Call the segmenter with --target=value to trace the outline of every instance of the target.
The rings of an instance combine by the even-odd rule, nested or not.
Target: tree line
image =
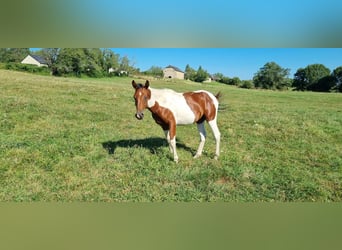
[[[120,55],[115,53],[110,49],[90,48],[45,48],[32,52],[27,48],[0,48],[0,63],[7,63],[10,68],[12,63],[19,63],[29,54],[39,55],[46,60],[52,75],[59,76],[80,76],[85,75],[91,77],[101,77],[126,74],[126,75],[135,71],[133,63],[129,60],[127,56],[120,57]]]
[[[243,88],[272,89],[273,90],[286,90],[291,89],[299,91],[304,91],[335,92],[342,92],[342,65],[332,71],[322,64],[313,64],[309,65],[304,68],[299,68],[294,75],[293,78],[290,78],[290,69],[281,67],[281,66],[274,62],[268,62],[255,73],[253,79],[249,80],[242,80],[238,77],[232,77],[232,78],[225,76],[221,73],[216,73],[211,75],[204,69],[200,65],[197,71],[188,64],[185,69],[185,78],[197,82],[202,82],[210,77],[212,80],[229,85],[234,85]]]
[[[52,75],[59,76],[75,76],[79,77],[83,76],[96,77],[119,76],[131,74],[141,74],[148,75],[160,78],[163,76],[163,69],[157,66],[153,66],[144,72],[140,72],[140,69],[134,67],[134,63],[130,61],[126,55],[122,57],[111,49],[89,48],[44,48],[33,52],[26,48],[0,48],[0,63],[5,63],[7,68],[14,69],[25,67],[24,69],[31,68],[18,64],[29,54],[35,54],[44,58],[49,66],[49,71]],[[184,74],[186,79],[197,82],[203,82],[210,78],[213,80],[224,84],[233,85],[244,88],[254,88],[280,90],[288,89],[292,89],[300,91],[342,92],[342,65],[331,71],[322,64],[312,64],[297,70],[291,79],[290,74],[290,69],[283,68],[274,62],[268,62],[256,72],[252,80],[241,80],[237,77],[229,77],[225,76],[221,73],[216,73],[211,75],[201,66],[196,70],[187,63]],[[32,68],[32,72],[36,72],[36,68]]]
[[[255,73],[252,80],[242,81],[237,77],[232,78],[226,77],[219,73],[216,73],[217,81],[227,84],[248,88],[270,89],[277,90],[293,89],[299,91],[307,91],[305,90],[324,92],[342,92],[342,65],[332,71],[322,64],[313,64],[309,65],[304,68],[300,68],[295,72],[293,79],[289,77],[291,69],[283,68],[274,62],[268,62]]]

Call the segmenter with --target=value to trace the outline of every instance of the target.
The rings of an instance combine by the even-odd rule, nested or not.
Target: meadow
[[[0,201],[99,201],[103,202],[124,201],[318,201],[342,201],[342,94],[283,91],[248,90],[216,83],[199,84],[188,81],[152,80],[151,86],[157,88],[171,88],[177,91],[187,91],[203,89],[216,93],[221,90],[222,96],[217,123],[221,131],[221,154],[219,160],[214,160],[215,143],[210,128],[206,125],[208,135],[202,158],[192,159],[200,140],[196,125],[179,126],[177,132],[178,165],[173,162],[162,129],[155,123],[147,110],[143,121],[134,118],[135,110],[131,82],[133,78],[84,79],[43,76],[11,71],[0,70]]]

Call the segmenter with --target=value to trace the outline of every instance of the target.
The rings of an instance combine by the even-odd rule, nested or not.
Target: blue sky
[[[298,68],[303,68],[310,64],[320,63],[328,67],[331,71],[342,65],[342,48],[113,48],[113,51],[121,56],[127,56],[133,62],[135,67],[143,71],[147,70],[152,66],[166,67],[170,64],[184,70],[187,63],[193,68],[197,70],[200,65],[211,74],[217,73],[221,73],[232,78],[236,76],[243,80],[252,79],[254,74],[266,63],[273,61],[280,65],[281,67],[290,69],[291,78]]]
[[[201,1],[195,0],[174,0],[170,1],[150,0],[81,0],[77,1],[56,1],[63,10],[63,20],[67,20],[68,25],[61,26],[67,29],[71,26],[79,27],[69,35],[74,39],[80,39],[82,34],[82,40],[98,41],[99,39],[107,45],[101,47],[113,47],[106,44],[111,43],[119,44],[119,47],[148,47],[152,48],[175,47],[181,48],[186,47],[241,47],[245,48],[256,47],[339,47],[342,36],[341,26],[342,22],[342,0],[336,0],[205,0]]]
[[[46,21],[58,18],[54,25],[66,33],[51,32],[49,36],[43,35],[47,39],[52,39],[54,47],[109,47],[122,56],[128,56],[135,66],[143,71],[153,66],[165,67],[170,64],[178,67],[184,70],[187,63],[196,70],[200,65],[209,72],[213,74],[218,72],[230,77],[237,76],[241,79],[250,79],[265,63],[273,61],[285,68],[290,68],[290,77],[300,68],[310,64],[319,63],[323,64],[331,70],[342,65],[342,49],[337,47],[341,47],[342,35],[342,0],[202,0],[174,0],[170,2],[157,0],[78,0],[70,1],[62,0],[52,2],[51,9],[58,11]],[[62,39],[62,46],[60,41],[55,44],[57,39]],[[48,29],[55,26],[47,25]]]
[[[49,1],[32,0],[20,9],[15,4],[11,4],[9,9],[4,6],[5,12],[0,16],[2,27],[2,36],[0,42],[3,47],[76,47],[86,48],[93,47],[111,47],[176,48],[197,48],[210,47],[223,48],[227,47],[238,48],[291,48],[342,47],[342,0],[336,0],[190,0],[174,0],[170,1],[148,0],[70,0]],[[8,22],[18,15],[15,22]]]

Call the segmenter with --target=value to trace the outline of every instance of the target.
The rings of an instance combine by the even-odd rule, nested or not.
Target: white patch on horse
[[[148,102],[148,107],[150,108],[154,106],[156,101],[158,102],[161,107],[169,109],[173,114],[175,118],[177,125],[191,124],[195,122],[195,116],[193,112],[187,103],[183,95],[183,93],[179,93],[169,89],[157,89],[149,88],[151,92],[151,98]]]

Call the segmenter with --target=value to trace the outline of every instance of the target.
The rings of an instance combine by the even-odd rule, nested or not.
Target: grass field
[[[207,124],[208,135],[203,156],[197,160],[192,158],[198,146],[199,136],[195,125],[178,127],[177,147],[180,160],[177,165],[173,162],[162,131],[154,122],[147,111],[143,122],[134,118],[135,111],[131,78],[91,79],[60,78],[0,70],[0,201],[216,201],[342,201],[342,95],[333,93],[281,92],[242,89],[215,83],[201,84],[184,81],[173,82],[160,80],[151,81],[151,86],[158,88],[170,88],[180,91],[205,89],[215,93],[221,91],[223,95],[218,121],[222,136],[220,160],[214,161],[215,142]]]

